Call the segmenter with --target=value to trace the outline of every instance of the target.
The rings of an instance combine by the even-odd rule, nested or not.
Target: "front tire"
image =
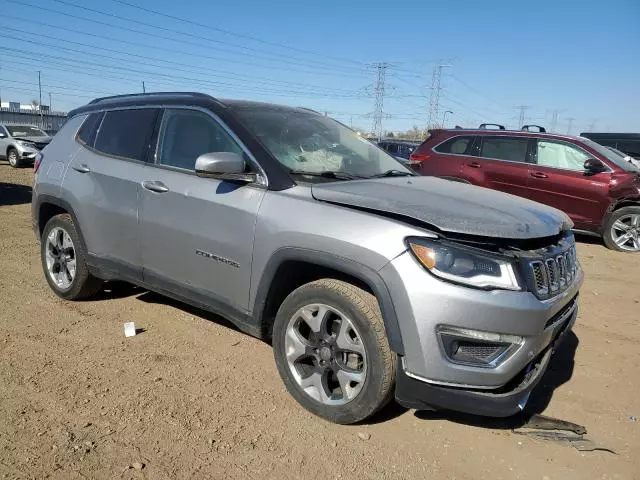
[[[16,168],[20,168],[21,164],[20,156],[17,150],[13,148],[9,148],[7,152],[7,159],[11,167]]]
[[[609,249],[626,252],[640,252],[640,206],[631,206],[629,207],[624,207],[614,211],[611,215],[605,227],[603,237],[604,243]]]
[[[91,296],[98,292],[102,285],[101,281],[89,273],[86,261],[87,257],[70,214],[62,214],[53,217],[47,223],[44,229],[41,240],[41,260],[46,279],[54,293],[62,298],[69,300],[80,300]]]
[[[305,409],[332,422],[342,424],[352,424],[368,418],[386,405],[392,398],[396,372],[396,357],[389,347],[380,310],[375,297],[369,293],[346,282],[330,279],[322,279],[304,285],[293,291],[284,301],[278,310],[273,329],[273,346],[276,365],[288,391]]]

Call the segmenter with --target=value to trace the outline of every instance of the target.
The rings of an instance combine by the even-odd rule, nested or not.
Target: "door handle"
[[[472,168],[480,168],[481,166],[481,164],[477,162],[471,162],[467,164],[467,165]]]
[[[72,168],[76,171],[80,173],[89,173],[90,171],[90,170],[85,163],[80,165],[73,165]]]
[[[143,181],[142,184],[143,188],[156,193],[164,193],[169,191],[169,188],[161,182],[153,181]]]
[[[541,172],[531,172],[530,175],[535,178],[539,178],[543,179],[544,178],[548,178],[548,175],[545,174]]]

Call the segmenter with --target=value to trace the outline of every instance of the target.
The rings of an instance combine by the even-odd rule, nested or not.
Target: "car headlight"
[[[513,264],[507,259],[487,253],[449,243],[415,237],[411,237],[406,240],[410,250],[419,262],[431,273],[436,276],[449,281],[484,289],[497,289],[518,290],[522,289],[518,281]]]
[[[16,143],[24,147],[28,147],[35,148],[35,144],[32,142],[20,140],[17,140]]]

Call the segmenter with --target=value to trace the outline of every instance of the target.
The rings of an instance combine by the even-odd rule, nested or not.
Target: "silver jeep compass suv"
[[[36,179],[33,191],[33,224],[41,245],[41,260],[47,282],[58,296],[71,300],[88,297],[100,289],[102,280],[124,280],[225,316],[243,331],[272,342],[277,368],[289,392],[309,411],[337,423],[353,423],[371,416],[393,397],[404,406],[420,409],[451,409],[483,415],[508,416],[521,410],[547,367],[558,341],[572,326],[577,314],[577,298],[583,275],[577,261],[570,219],[560,211],[517,197],[447,180],[417,176],[383,151],[338,122],[310,110],[244,101],[220,100],[198,93],[158,93],[98,99],[70,113],[68,122],[36,161]]]

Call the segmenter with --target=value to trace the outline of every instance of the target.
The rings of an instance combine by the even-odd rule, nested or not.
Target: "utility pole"
[[[556,130],[559,112],[559,110],[554,110],[552,116],[551,126],[550,130],[551,132],[555,132]]]
[[[145,81],[142,81],[142,89],[143,93],[146,93],[146,90]]]
[[[48,93],[49,97],[49,111],[51,112],[53,111],[52,104],[52,96],[51,92]]]
[[[375,94],[374,101],[374,107],[372,129],[372,133],[376,134],[377,138],[380,140],[383,134],[382,121],[384,114],[383,108],[386,83],[386,72],[390,65],[389,63],[381,62],[373,65],[376,72],[376,82],[374,90]]]
[[[39,95],[39,103],[38,108],[40,115],[41,125],[39,126],[43,126],[42,104],[42,95],[41,76],[41,72],[39,69],[38,74]]]
[[[439,64],[434,67],[432,77],[432,81],[430,98],[429,103],[429,111],[427,125],[427,129],[428,129],[436,124],[439,116],[439,105],[441,86],[442,69],[444,68],[451,67],[451,65]]]
[[[590,132],[594,132],[596,127],[597,119],[595,119],[590,122],[588,129]]]
[[[525,112],[533,107],[525,105],[521,105],[514,108],[519,109],[520,113],[519,112],[518,128],[520,129],[525,123]]]
[[[571,133],[573,122],[576,119],[572,117],[568,117],[567,120],[568,123],[567,134],[571,134]]]

